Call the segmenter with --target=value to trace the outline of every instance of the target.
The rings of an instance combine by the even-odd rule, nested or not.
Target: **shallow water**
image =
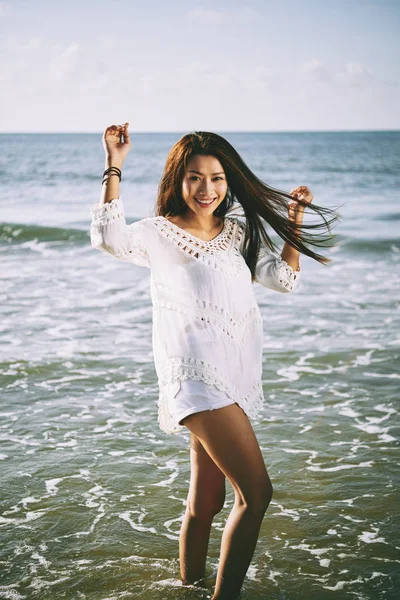
[[[204,599],[212,596],[212,579],[207,590],[179,585],[178,537],[189,483],[189,433],[167,436],[157,427],[157,381],[152,360],[149,273],[146,269],[122,263],[91,248],[89,238],[89,207],[99,200],[104,159],[100,135],[1,135],[2,223],[0,227],[1,275],[1,425],[0,599]],[[341,207],[342,220],[335,228],[337,246],[325,253],[334,261],[327,267],[302,256],[302,280],[294,294],[280,294],[254,284],[264,321],[265,337],[263,382],[266,401],[261,419],[252,422],[275,490],[263,523],[261,533],[242,591],[243,600],[395,599],[399,582],[398,436],[399,360],[399,202],[400,132],[379,133],[225,134],[253,170],[271,186],[287,190],[309,184],[317,204]],[[133,150],[125,163],[121,191],[129,221],[152,214],[159,179],[168,150],[181,134],[133,134]],[[216,571],[223,526],[233,504],[233,492],[227,482],[227,501],[213,525],[206,573]]]

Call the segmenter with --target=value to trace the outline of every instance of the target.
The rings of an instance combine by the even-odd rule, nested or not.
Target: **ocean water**
[[[157,423],[157,380],[152,360],[149,270],[117,261],[89,246],[90,206],[100,199],[104,157],[100,134],[0,135],[1,224],[0,451],[0,599],[187,600],[211,598],[213,579],[207,589],[179,585],[178,537],[189,484],[189,431],[177,436],[163,434]],[[337,246],[324,252],[334,261],[326,267],[302,255],[302,279],[294,294],[280,294],[255,284],[255,292],[265,321],[263,384],[266,400],[261,418],[253,423],[275,491],[264,520],[256,550],[243,586],[242,600],[396,599],[400,583],[399,476],[400,307],[399,303],[400,215],[400,132],[314,133],[223,133],[258,176],[271,186],[288,191],[299,185],[309,185],[316,203],[329,207],[340,206],[341,220],[334,228]],[[133,149],[124,164],[121,192],[129,222],[153,214],[158,182],[170,147],[182,134],[132,134]],[[235,499],[228,481],[226,506],[213,522],[206,573],[215,575],[223,526]]]

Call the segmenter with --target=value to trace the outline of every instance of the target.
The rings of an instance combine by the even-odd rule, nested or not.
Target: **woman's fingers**
[[[306,186],[297,186],[299,187],[293,189],[290,191],[290,195],[297,197],[303,197],[308,195],[308,194],[312,195],[310,189]]]
[[[116,125],[112,125],[108,127],[107,127],[104,133],[104,138],[106,138],[115,142],[120,140],[123,133],[124,135],[125,133],[124,126]]]
[[[128,129],[129,124],[127,121],[125,124],[117,125],[112,125],[106,128],[105,133],[105,134],[110,135],[118,136],[119,138],[123,133],[124,137],[129,138],[129,134]]]
[[[114,125],[110,125],[112,126],[107,127],[105,131],[105,135],[116,135],[118,131],[118,126]]]
[[[130,140],[130,138],[128,130],[129,123],[127,121],[125,124],[120,127],[122,127],[122,131],[124,138],[124,142],[128,144],[129,144]]]
[[[125,122],[124,124],[114,124],[107,127],[104,132],[103,139],[103,146],[107,154],[124,160],[131,148],[131,143],[128,130],[129,122]]]

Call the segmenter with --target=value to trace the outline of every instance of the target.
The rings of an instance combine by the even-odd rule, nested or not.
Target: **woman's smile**
[[[210,230],[215,220],[214,214],[219,205],[223,202],[228,190],[227,178],[222,165],[216,157],[211,155],[202,155],[198,154],[191,157],[186,167],[187,169],[182,182],[182,196],[191,211],[191,218],[187,218],[188,224],[191,220],[199,229]]]
[[[208,206],[212,204],[217,198],[216,197],[211,199],[200,199],[195,197],[196,202],[201,206]]]

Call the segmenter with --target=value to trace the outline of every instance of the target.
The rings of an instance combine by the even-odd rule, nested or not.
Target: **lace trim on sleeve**
[[[283,285],[291,292],[296,286],[300,275],[300,266],[295,272],[293,269],[282,257],[280,254],[277,258],[276,272],[279,282]]]
[[[126,223],[123,205],[121,198],[114,198],[108,203],[92,205],[90,209],[92,220],[90,229],[91,243],[96,249],[104,251],[112,255],[119,260],[128,261],[132,262],[140,266],[150,267],[150,259],[145,241],[146,232],[143,227],[143,222],[151,217],[127,225]]]
[[[93,205],[90,209],[92,218],[92,224],[97,227],[103,225],[107,224],[114,220],[124,217],[124,210],[122,202],[120,198],[114,198],[110,202],[102,204],[97,204]]]
[[[279,292],[290,292],[294,290],[297,285],[300,278],[300,269],[294,270],[283,258],[281,254],[277,255],[267,249],[266,247],[262,246],[258,255],[256,269],[256,280],[263,286]]]

